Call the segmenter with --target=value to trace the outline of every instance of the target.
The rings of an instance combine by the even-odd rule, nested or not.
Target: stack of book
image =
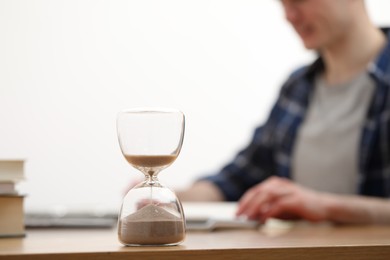
[[[24,197],[17,190],[16,186],[20,181],[24,179],[24,160],[0,160],[0,237],[14,237],[25,236],[24,213],[23,207]]]

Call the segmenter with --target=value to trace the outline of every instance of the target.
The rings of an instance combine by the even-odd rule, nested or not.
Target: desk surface
[[[117,241],[116,229],[98,230],[71,230],[67,229],[35,230],[28,230],[26,238],[6,238],[0,239],[0,259],[96,259],[158,259],[204,259],[248,259],[287,259],[318,259],[390,259],[390,226],[346,226],[316,225],[300,223],[286,226],[266,226],[256,230],[218,230],[211,232],[188,232],[185,240],[180,246],[162,247],[124,247]]]

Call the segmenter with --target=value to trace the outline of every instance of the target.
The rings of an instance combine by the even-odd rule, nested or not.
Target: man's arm
[[[370,197],[356,196],[351,196],[327,194],[324,200],[324,206],[326,209],[327,214],[330,221],[341,223],[360,224],[390,224],[390,200],[388,199]]]
[[[179,191],[176,192],[176,194],[181,201],[223,201],[225,200],[223,195],[219,188],[209,181],[199,181],[194,183],[191,187],[185,190]]]
[[[263,222],[269,218],[294,219],[300,218],[315,222],[322,221],[331,221],[336,223],[355,224],[390,224],[390,199],[377,198],[353,195],[342,195],[319,192],[303,187],[283,178],[276,177],[272,177],[264,182],[251,188],[240,200],[237,215],[244,215],[251,219],[258,219]]]

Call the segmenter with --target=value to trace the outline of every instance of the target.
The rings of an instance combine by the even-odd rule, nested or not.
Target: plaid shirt
[[[227,200],[232,201],[238,200],[246,190],[273,175],[289,178],[291,177],[291,164],[293,147],[300,126],[304,119],[314,87],[314,76],[324,68],[323,62],[320,58],[311,65],[300,69],[293,73],[282,87],[278,98],[266,122],[255,130],[254,135],[249,145],[243,150],[238,153],[234,160],[223,168],[218,174],[202,178],[212,182],[219,187]],[[359,173],[359,194],[369,196],[390,197],[390,96],[389,92],[390,84],[390,30],[383,29],[388,36],[388,43],[377,58],[368,68],[368,72],[374,81],[376,87],[365,120],[360,141],[358,165]]]

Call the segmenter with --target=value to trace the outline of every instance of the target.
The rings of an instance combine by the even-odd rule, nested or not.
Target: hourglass
[[[122,153],[130,165],[143,173],[145,177],[144,181],[131,189],[123,199],[118,221],[118,237],[120,242],[125,245],[176,245],[182,242],[185,236],[185,219],[182,206],[179,200],[171,190],[160,183],[157,177],[160,171],[172,164],[179,154],[183,142],[185,121],[184,114],[177,110],[158,108],[137,108],[128,110],[119,113],[117,119],[117,133]]]

